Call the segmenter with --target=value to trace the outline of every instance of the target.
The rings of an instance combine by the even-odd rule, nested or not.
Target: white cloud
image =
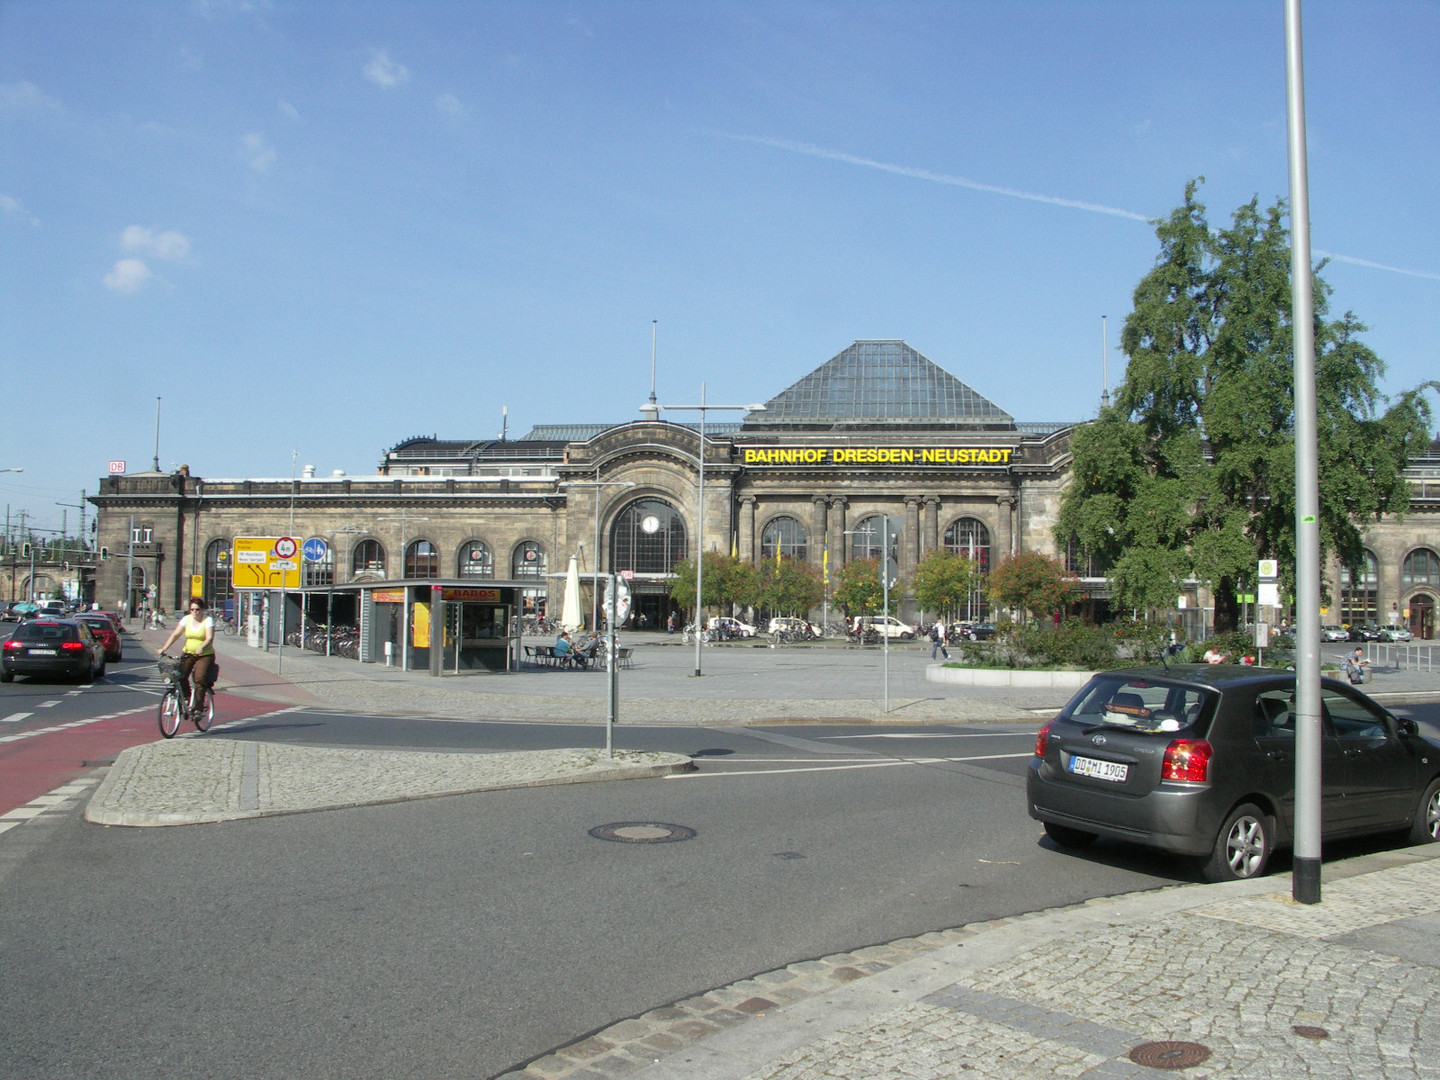
[[[404,83],[409,79],[409,68],[390,59],[386,50],[372,50],[371,60],[362,68],[365,78],[380,87],[388,89]]]
[[[13,84],[0,84],[0,111],[26,112],[37,113],[43,112],[63,113],[64,109],[59,101],[46,95],[34,84],[27,81]]]
[[[139,291],[153,276],[146,263],[139,259],[121,259],[115,263],[112,269],[103,279],[105,286],[113,291],[129,294]]]
[[[127,251],[135,252],[168,261],[182,260],[190,256],[191,242],[187,237],[175,230],[160,232],[141,226],[133,225],[125,228],[121,235],[121,248]]]
[[[265,138],[263,133],[246,133],[241,141],[240,157],[256,172],[267,172],[276,159],[276,150]]]
[[[37,218],[27,212],[20,200],[7,195],[0,195],[0,213],[17,217],[28,222],[31,226],[37,226],[41,223]]]
[[[285,118],[293,122],[301,122],[302,118],[298,109],[288,101],[281,99],[278,103],[278,109]]]
[[[452,117],[459,117],[463,112],[463,106],[457,97],[449,93],[444,93],[436,97],[434,104],[437,110],[443,114]]]

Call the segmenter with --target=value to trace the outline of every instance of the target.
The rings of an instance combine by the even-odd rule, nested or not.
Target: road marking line
[[[1033,753],[1005,754],[952,757],[901,759],[888,759],[876,762],[794,768],[743,770],[727,770],[721,769],[711,772],[702,771],[669,775],[663,779],[690,779],[706,777],[765,775],[817,771],[842,771],[912,765],[926,765],[990,760],[1021,759],[1032,757]]]
[[[48,708],[56,706],[62,703],[60,699],[41,702],[36,706],[39,708]]]
[[[33,715],[31,712],[18,712],[0,719],[0,723],[9,723],[18,722]]]

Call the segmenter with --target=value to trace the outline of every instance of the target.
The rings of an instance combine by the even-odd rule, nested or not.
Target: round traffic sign
[[[324,540],[313,536],[305,541],[302,548],[303,557],[307,562],[315,563],[323,561],[328,553],[328,546]]]
[[[299,546],[296,540],[288,536],[277,539],[273,547],[273,552],[279,559],[286,560],[292,559],[297,552]]]

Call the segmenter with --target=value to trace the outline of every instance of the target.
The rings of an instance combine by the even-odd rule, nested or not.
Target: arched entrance
[[[682,516],[672,504],[660,498],[644,497],[630,502],[616,517],[610,532],[610,567],[619,572],[631,572],[630,586],[632,595],[631,626],[649,629],[661,629],[665,626],[675,605],[670,595],[670,582],[676,564],[687,557],[687,534]]]
[[[1435,615],[1436,601],[1434,597],[1424,593],[1418,593],[1409,600],[1409,629],[1415,639],[1432,639],[1435,635]]]

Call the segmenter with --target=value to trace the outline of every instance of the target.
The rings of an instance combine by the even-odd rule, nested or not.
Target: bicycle
[[[182,720],[190,720],[201,733],[208,731],[214,719],[214,695],[212,686],[194,687],[192,693],[198,689],[200,696],[199,703],[193,707],[181,702],[179,690],[181,661],[177,658],[162,654],[158,662],[160,671],[168,685],[158,706],[157,717],[160,732],[165,739],[173,738],[177,733]]]

